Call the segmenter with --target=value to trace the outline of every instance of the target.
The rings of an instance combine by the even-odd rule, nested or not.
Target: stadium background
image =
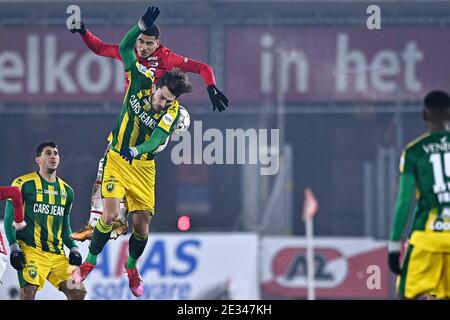
[[[161,12],[157,22],[162,31],[162,42],[175,52],[194,59],[207,62],[213,67],[218,85],[228,97],[231,105],[225,113],[213,113],[203,81],[198,75],[190,75],[195,87],[194,93],[179,100],[191,113],[191,134],[196,121],[202,121],[203,129],[263,129],[280,128],[282,148],[280,171],[275,177],[258,175],[260,165],[216,165],[198,164],[175,166],[171,160],[172,141],[157,161],[157,216],[152,220],[151,232],[177,233],[177,218],[185,213],[191,217],[192,226],[189,232],[218,233],[225,238],[228,233],[242,232],[266,236],[303,237],[305,232],[301,217],[304,187],[311,187],[321,207],[314,221],[315,236],[333,239],[348,237],[385,241],[388,236],[396,190],[398,161],[402,146],[425,130],[420,114],[422,97],[429,89],[450,89],[448,54],[450,1],[379,1],[382,17],[381,30],[368,30],[366,25],[368,1],[173,1],[150,2],[160,6]],[[80,6],[82,18],[89,30],[107,42],[117,43],[130,26],[135,23],[149,3],[141,1],[79,1],[75,3],[59,1],[0,1],[0,125],[2,136],[0,184],[7,185],[17,176],[35,169],[34,148],[41,140],[52,139],[59,143],[62,160],[59,175],[74,187],[76,198],[72,212],[72,229],[79,229],[88,218],[91,187],[95,179],[98,162],[106,146],[106,137],[115,123],[123,89],[121,65],[109,59],[91,55],[79,36],[66,30],[67,8],[72,3]],[[393,297],[393,278],[388,277],[384,255],[378,262],[389,287],[380,297]],[[279,295],[262,292],[260,297],[271,298]],[[0,218],[4,217],[4,204],[0,204]],[[283,297],[302,298],[303,294],[288,295]]]

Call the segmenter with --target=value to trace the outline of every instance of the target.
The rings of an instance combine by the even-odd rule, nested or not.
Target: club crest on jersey
[[[113,192],[115,188],[115,184],[113,183],[108,183],[106,186],[107,191],[111,193],[112,192]]]
[[[37,268],[35,264],[34,266],[34,261],[30,261],[30,264],[29,264],[25,266],[28,270],[29,268],[28,272],[29,276],[34,279],[35,277],[36,279],[37,273]]]
[[[116,180],[114,176],[110,176],[105,182],[106,182],[106,190],[110,193],[114,191],[115,187]]]
[[[61,190],[61,197],[62,201],[65,201],[67,198],[67,194],[65,190]]]

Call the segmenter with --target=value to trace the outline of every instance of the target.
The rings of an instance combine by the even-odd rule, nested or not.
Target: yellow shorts
[[[402,273],[398,278],[397,289],[400,296],[412,299],[425,294],[434,296],[441,299],[450,298],[450,253],[444,252],[434,252],[428,251],[413,245],[409,245],[408,249],[405,256],[403,264]]]
[[[20,241],[19,240],[19,245],[25,256],[25,260],[26,262],[23,270],[18,271],[18,275],[19,283],[21,288],[28,284],[30,284],[38,286],[38,291],[42,289],[47,279],[51,284],[57,288],[64,281],[71,279],[71,274],[75,267],[69,264],[69,261],[64,254],[57,254],[43,251],[29,246]]]
[[[153,216],[154,212],[155,200],[154,192],[156,168],[154,160],[140,160],[134,159],[131,165],[125,160],[115,151],[110,149],[106,155],[103,173],[102,188],[102,197],[107,198],[116,198],[120,199],[124,198],[127,204],[128,212],[133,212],[139,210],[149,211]]]

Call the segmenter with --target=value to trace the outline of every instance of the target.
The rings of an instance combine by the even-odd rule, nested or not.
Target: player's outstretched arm
[[[185,72],[199,73],[207,87],[207,91],[211,102],[213,107],[213,111],[217,110],[220,112],[225,111],[229,104],[228,98],[217,88],[213,71],[211,67],[207,64],[198,61],[192,60],[188,60],[179,68]]]
[[[134,48],[135,42],[141,31],[137,25],[135,25],[130,29],[120,43],[119,48],[120,55],[124,64],[124,69],[127,71],[131,70],[131,69],[137,60],[134,52]]]
[[[129,71],[135,63],[136,61],[134,50],[136,40],[140,33],[153,26],[155,20],[159,14],[159,8],[155,6],[150,6],[147,10],[138,23],[138,24],[132,27],[125,36],[120,43],[119,48],[120,54],[124,63],[125,70]]]
[[[167,58],[169,69],[176,67],[180,68],[184,72],[194,73],[199,74],[202,78],[205,84],[213,107],[213,111],[217,110],[221,112],[225,110],[229,103],[228,98],[218,89],[216,85],[215,78],[213,70],[211,66],[205,63],[187,58],[177,54],[170,52]]]
[[[169,135],[169,133],[158,127],[156,127],[151,136],[150,139],[139,145],[135,147],[131,147],[125,148],[120,151],[120,155],[131,164],[133,159],[139,155],[146,153],[153,153],[160,145],[164,143]]]
[[[159,127],[156,127],[154,131],[153,131],[150,139],[141,144],[137,146],[136,147],[138,154],[138,155],[146,153],[153,153],[161,144],[165,143],[166,139],[169,137],[169,133],[165,131]]]
[[[87,29],[86,30],[85,24],[81,21],[79,21],[80,27],[69,30],[73,33],[79,33],[81,36],[83,41],[88,48],[97,55],[107,57],[113,58],[118,60],[122,60],[119,53],[119,44],[110,44],[105,42],[99,38]]]

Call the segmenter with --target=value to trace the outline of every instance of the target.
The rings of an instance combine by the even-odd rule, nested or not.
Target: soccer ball
[[[177,134],[181,134],[187,131],[190,125],[190,115],[186,108],[180,105],[179,108],[179,114],[180,112],[179,118],[175,126],[174,133]]]
[[[188,112],[184,107],[180,105],[179,108],[179,112],[180,114],[177,122],[175,125],[173,133],[176,134],[181,134],[187,131],[190,125],[190,116]],[[158,147],[159,148],[155,150],[153,154],[155,154],[159,153],[165,149],[169,142],[170,138],[170,136],[166,138],[165,142]]]

